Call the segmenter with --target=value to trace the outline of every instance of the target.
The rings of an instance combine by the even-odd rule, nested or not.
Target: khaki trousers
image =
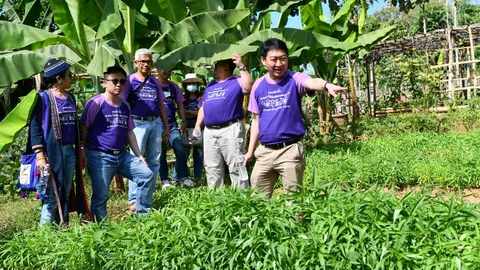
[[[284,188],[284,192],[287,193],[290,191],[299,191],[302,189],[296,184],[302,184],[303,180],[303,175],[305,168],[305,157],[303,141],[300,141],[281,149],[270,149],[260,144],[255,152],[256,161],[251,176],[252,188],[257,188],[259,192],[264,192],[270,199],[275,185],[280,175],[282,177],[282,181]]]
[[[244,142],[245,128],[242,120],[223,128],[215,129],[206,127],[204,131],[204,139],[203,141],[205,166],[208,186],[219,188],[224,184],[225,164],[229,167],[230,177],[233,187],[244,189],[249,188],[249,181],[241,181],[238,173],[234,168],[235,163],[234,156],[237,149],[244,153],[245,144]]]

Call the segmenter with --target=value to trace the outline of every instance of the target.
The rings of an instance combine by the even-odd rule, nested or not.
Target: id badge
[[[166,99],[167,98],[171,96],[171,95],[170,91],[164,91],[164,95]]]

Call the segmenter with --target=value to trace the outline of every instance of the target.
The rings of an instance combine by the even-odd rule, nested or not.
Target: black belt
[[[281,149],[298,142],[302,140],[303,136],[300,136],[293,138],[281,143],[273,144],[268,144],[268,145],[261,143],[261,144],[267,148],[272,149]]]
[[[122,153],[123,153],[123,151],[117,150],[98,150],[98,151],[113,155],[118,155]]]
[[[153,116],[143,117],[132,115],[132,118],[136,120],[148,121],[152,121],[156,119],[159,116]]]
[[[218,125],[214,125],[206,126],[209,128],[214,129],[218,129],[226,127],[239,121],[240,121],[241,118],[237,119],[236,119],[223,124]]]

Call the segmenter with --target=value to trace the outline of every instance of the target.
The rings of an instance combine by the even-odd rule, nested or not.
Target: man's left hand
[[[181,127],[180,131],[181,129],[181,134],[182,134],[186,131],[187,127],[187,123],[186,122],[182,122]]]
[[[170,137],[170,132],[171,134],[170,129],[170,127],[169,126],[164,130],[163,134],[164,138],[168,141]]]
[[[241,56],[236,52],[235,51],[232,55],[232,60],[234,64],[238,67],[241,67],[245,65],[243,64]]]

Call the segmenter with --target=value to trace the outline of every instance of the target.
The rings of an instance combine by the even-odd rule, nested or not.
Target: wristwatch
[[[238,68],[240,72],[241,71],[247,71],[247,69],[246,65],[244,65]]]

